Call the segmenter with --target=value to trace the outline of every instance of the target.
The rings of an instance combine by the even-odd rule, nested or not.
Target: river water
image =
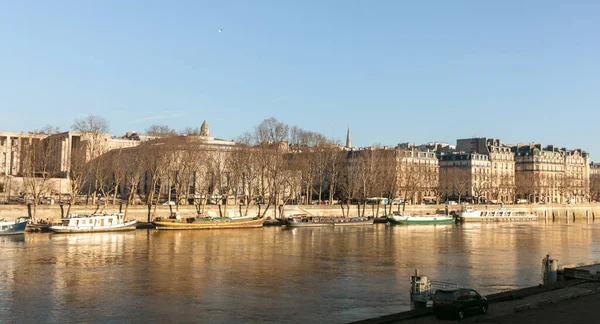
[[[416,269],[433,280],[452,282],[477,289],[486,294],[539,284],[541,280],[541,261],[548,251],[562,264],[600,260],[600,220],[594,223],[580,220],[571,223],[534,222],[485,224],[388,226],[381,224],[371,226],[291,229],[274,227],[207,231],[173,231],[139,230],[127,233],[65,234],[29,234],[13,237],[0,237],[0,323],[137,323],[160,322],[186,323],[342,323],[409,310],[409,277]]]

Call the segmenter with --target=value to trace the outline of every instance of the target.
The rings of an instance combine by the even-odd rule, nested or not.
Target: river
[[[139,230],[126,233],[64,234],[28,234],[11,237],[0,237],[0,323],[93,323],[140,323],[157,322],[192,323],[342,323],[409,310],[409,277],[416,270],[434,280],[452,282],[477,289],[486,294],[539,284],[541,280],[541,261],[548,251],[561,265],[600,260],[600,222],[583,221],[555,223],[536,222],[481,224],[388,226],[381,224],[371,226],[291,229],[274,227],[204,231],[173,231]]]

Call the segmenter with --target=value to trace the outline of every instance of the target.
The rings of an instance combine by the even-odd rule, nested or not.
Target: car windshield
[[[454,297],[454,291],[436,291],[434,297],[435,300],[443,302],[449,301],[453,301]]]

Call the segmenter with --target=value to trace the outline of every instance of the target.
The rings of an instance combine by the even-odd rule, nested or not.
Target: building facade
[[[588,153],[579,149],[574,150],[560,149],[550,145],[544,147],[540,144],[532,143],[528,145],[518,145],[512,148],[515,156],[515,174],[517,195],[531,202],[540,203],[579,203],[589,201],[590,162]]]
[[[501,140],[496,139],[476,138],[458,139],[456,149],[463,152],[473,152],[487,156],[490,163],[490,168],[488,173],[490,177],[477,184],[473,184],[475,188],[481,188],[478,197],[485,197],[484,201],[496,203],[503,202],[510,202],[514,201],[515,185],[515,158],[512,150],[512,146],[503,144]]]
[[[453,153],[442,154],[438,156],[439,160],[440,174],[440,186],[448,200],[465,200],[475,202],[485,202],[488,198],[492,186],[491,179],[491,163],[488,155],[475,152],[466,153],[464,152],[451,152]]]

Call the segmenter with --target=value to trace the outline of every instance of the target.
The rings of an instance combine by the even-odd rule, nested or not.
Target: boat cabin
[[[61,220],[61,225],[69,227],[88,227],[107,226],[120,224],[124,224],[124,217],[125,217],[123,213],[115,213],[117,214],[103,215],[83,215],[71,214]]]

